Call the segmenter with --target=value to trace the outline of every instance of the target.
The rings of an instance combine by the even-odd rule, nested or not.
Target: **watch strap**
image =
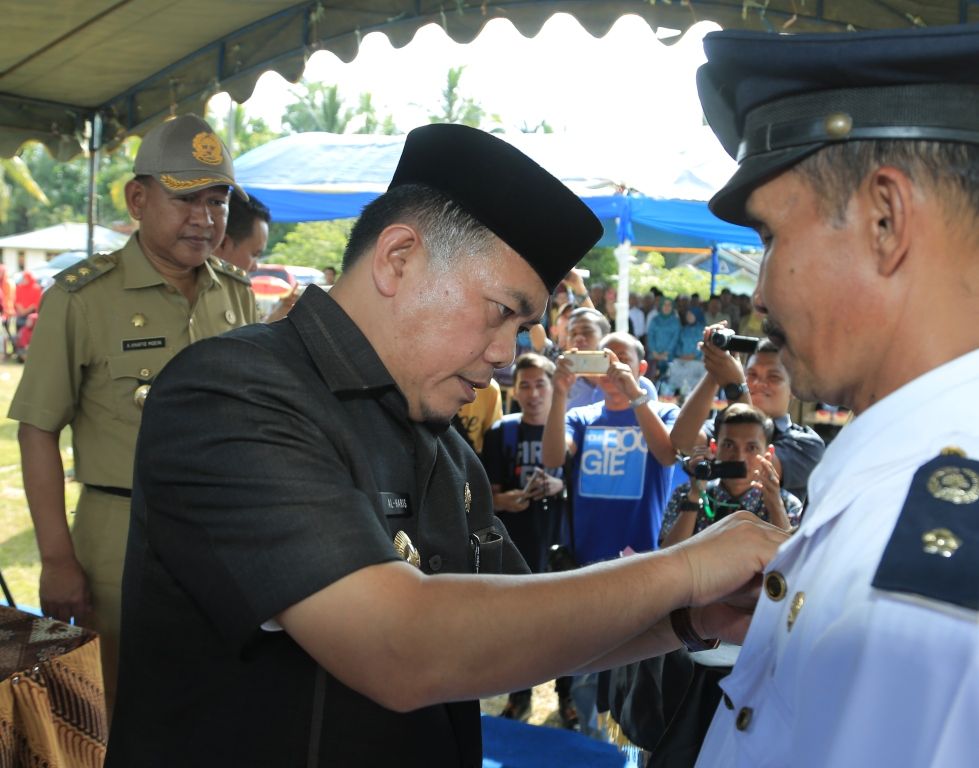
[[[670,620],[673,631],[689,653],[716,649],[720,643],[718,638],[706,639],[700,637],[693,626],[688,606],[674,610],[670,614]]]
[[[748,392],[748,388],[746,382],[726,384],[723,389],[726,401],[735,401]]]
[[[634,410],[639,407],[647,403],[652,399],[649,393],[645,392],[641,395],[629,401],[630,408]]]

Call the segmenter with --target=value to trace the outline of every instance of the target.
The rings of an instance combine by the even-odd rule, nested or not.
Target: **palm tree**
[[[9,158],[0,158],[0,225],[6,221],[8,213],[11,194],[11,184],[15,184],[21,187],[29,194],[44,205],[50,205],[49,201],[44,192],[34,179],[27,165],[19,155]]]

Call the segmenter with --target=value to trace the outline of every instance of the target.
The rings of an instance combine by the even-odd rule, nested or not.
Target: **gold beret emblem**
[[[203,131],[195,135],[192,141],[193,149],[192,153],[194,158],[199,161],[211,165],[218,165],[222,163],[223,155],[220,141],[214,133]]]

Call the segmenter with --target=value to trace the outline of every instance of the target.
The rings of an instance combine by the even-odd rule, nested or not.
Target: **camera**
[[[715,346],[730,352],[749,353],[753,353],[756,349],[760,340],[756,337],[742,336],[738,335],[731,329],[722,328],[712,331],[710,338],[711,343]]]
[[[742,461],[714,461],[701,461],[693,464],[691,470],[693,477],[699,480],[709,480],[717,478],[747,478],[747,463]]]

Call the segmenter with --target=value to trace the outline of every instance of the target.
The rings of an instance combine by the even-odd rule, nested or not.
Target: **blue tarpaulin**
[[[399,159],[405,137],[312,132],[295,134],[274,140],[239,157],[235,162],[237,181],[269,206],[275,221],[294,222],[357,217],[364,206],[386,189]],[[591,156],[564,136],[552,134],[500,135],[525,152],[576,192],[606,226],[600,245],[612,246],[627,240],[636,245],[668,247],[761,246],[755,231],[723,222],[712,214],[703,200],[661,199],[634,192],[620,193],[621,188],[608,180],[616,172],[603,170],[601,153]]]

